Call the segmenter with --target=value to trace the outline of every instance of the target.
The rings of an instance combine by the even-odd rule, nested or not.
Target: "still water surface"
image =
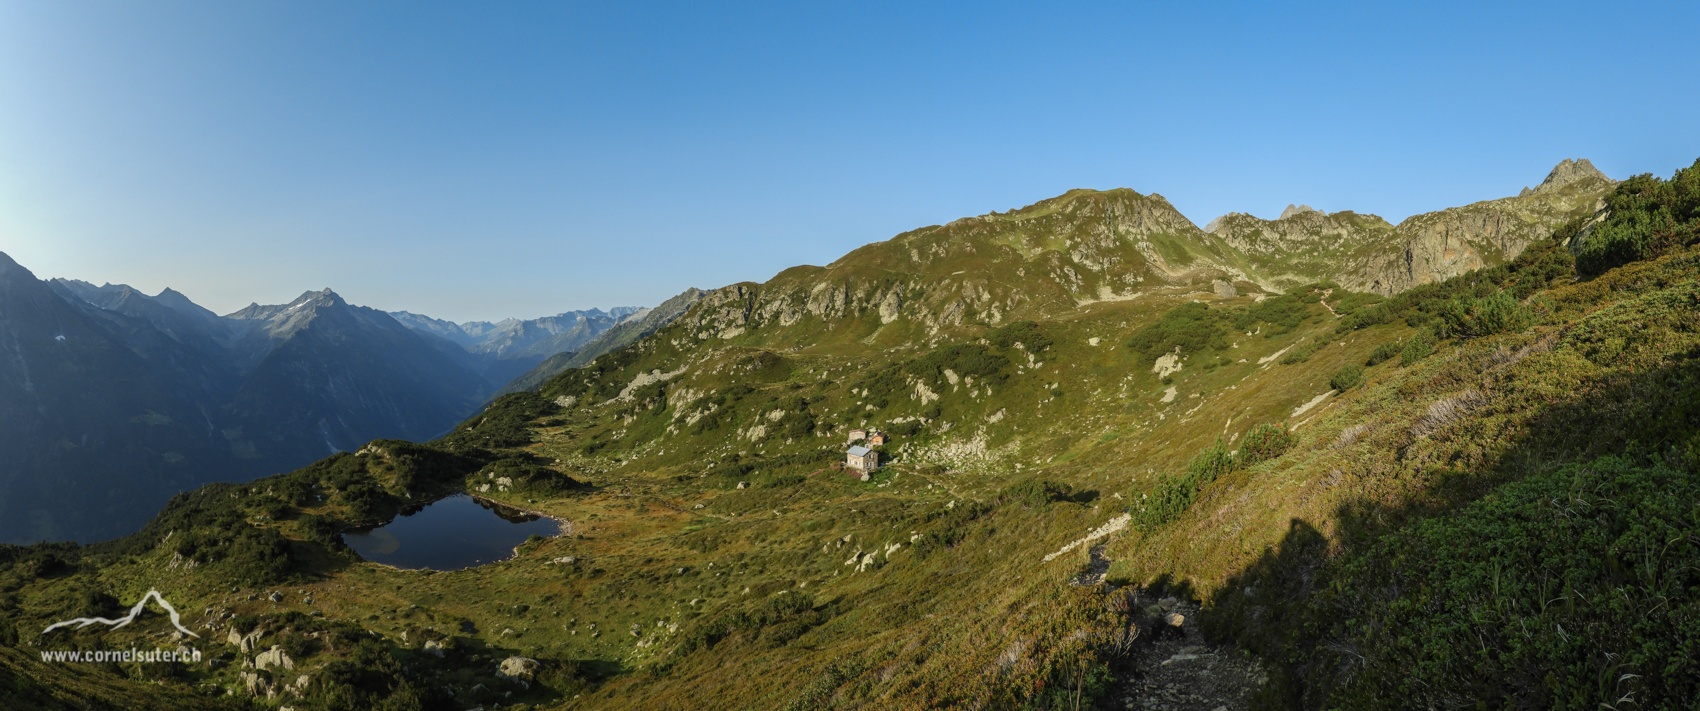
[[[558,522],[462,494],[437,501],[418,509],[406,510],[389,524],[367,531],[348,532],[343,540],[367,560],[404,569],[458,570],[506,559],[513,555],[513,549],[532,535],[555,536],[560,534]]]

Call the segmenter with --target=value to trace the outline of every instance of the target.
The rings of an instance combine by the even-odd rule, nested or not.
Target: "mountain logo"
[[[103,624],[116,629],[128,625],[138,617],[150,599],[155,600],[167,612],[174,627],[186,634],[196,638],[200,636],[181,625],[179,612],[165,600],[157,590],[151,589],[144,597],[130,609],[128,615],[117,619],[95,618],[80,618],[54,623],[43,630],[43,635],[62,627],[74,627],[80,629],[96,624]]]

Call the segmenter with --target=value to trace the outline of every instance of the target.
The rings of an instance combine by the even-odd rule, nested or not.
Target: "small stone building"
[[[873,432],[868,435],[867,440],[869,446],[872,447],[882,446],[888,442],[888,438],[886,434],[879,432]]]
[[[879,465],[879,453],[865,446],[852,446],[847,453],[846,466],[866,473],[877,469]]]
[[[867,430],[861,429],[853,429],[848,432],[847,444],[853,444],[858,441],[866,439],[868,434]]]

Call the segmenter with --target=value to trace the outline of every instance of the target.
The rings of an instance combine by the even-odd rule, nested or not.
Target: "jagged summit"
[[[1589,179],[1595,179],[1609,185],[1615,182],[1598,169],[1587,159],[1566,159],[1557,164],[1534,190],[1524,186],[1518,197],[1525,197],[1540,192],[1560,189],[1570,184]]]
[[[1284,220],[1297,215],[1312,212],[1323,212],[1303,204],[1296,206],[1290,203],[1277,219]]]
[[[1610,182],[1610,178],[1593,166],[1589,160],[1584,158],[1577,160],[1566,159],[1555,166],[1546,178],[1535,190],[1553,189],[1590,177]]]
[[[238,311],[226,315],[226,318],[239,319],[269,319],[281,314],[299,310],[310,305],[315,307],[324,306],[347,306],[346,301],[328,287],[318,291],[307,291],[295,299],[285,304],[277,305],[260,305],[256,302]]]

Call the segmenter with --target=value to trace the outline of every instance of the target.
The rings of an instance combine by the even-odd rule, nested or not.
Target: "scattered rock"
[[[439,658],[443,658],[445,654],[445,647],[440,641],[432,640],[427,640],[422,647],[422,652]]]
[[[267,599],[274,603],[281,603],[284,599],[281,593],[273,592]]]
[[[539,663],[536,659],[514,656],[505,659],[501,662],[496,674],[503,679],[531,681],[539,667]]]
[[[748,487],[748,482],[740,481],[737,485],[737,489],[744,489]]]

